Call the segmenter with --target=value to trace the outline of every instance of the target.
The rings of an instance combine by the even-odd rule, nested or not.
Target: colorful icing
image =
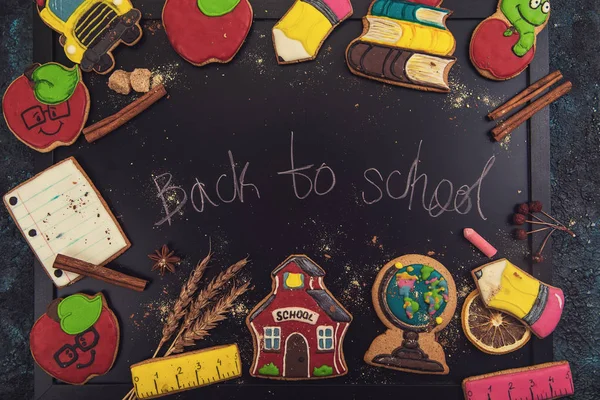
[[[542,338],[546,337],[554,330],[560,319],[564,305],[564,296],[562,290],[547,285],[529,275],[505,259],[501,259],[483,266],[473,271],[476,282],[484,302],[488,307],[509,313],[529,325],[533,333]]]
[[[31,80],[34,86],[34,93],[38,101],[44,104],[55,105],[63,102],[69,99],[73,94],[80,80],[80,75],[79,68],[76,67],[69,69],[59,64],[53,63],[49,63],[40,66],[34,70],[31,76]]]
[[[107,373],[111,368],[117,355],[119,340],[119,327],[116,317],[108,307],[102,295],[98,294],[88,298],[93,301],[95,309],[100,304],[99,312],[94,322],[85,329],[77,334],[68,334],[61,328],[61,324],[53,319],[56,315],[56,310],[52,309],[58,304],[72,304],[70,299],[74,297],[88,297],[82,294],[75,294],[60,301],[51,303],[47,312],[36,321],[30,332],[30,347],[32,355],[37,364],[48,374],[64,382],[71,384],[83,384],[93,377]],[[78,326],[88,325],[90,321],[89,318],[86,323]]]
[[[371,7],[371,15],[387,17],[439,28],[445,29],[445,20],[451,11],[443,9],[396,0],[376,0]]]
[[[198,6],[203,13],[208,16],[216,17],[221,16],[230,12],[237,6],[240,0],[197,0]]]
[[[352,6],[348,0],[297,0],[279,22],[273,27],[273,38],[275,50],[279,63],[286,63],[306,61],[315,58],[324,40],[329,36],[333,29],[352,14]]]
[[[442,313],[448,300],[448,284],[441,274],[428,265],[412,264],[398,270],[388,284],[386,293],[387,305],[390,310],[397,318],[411,326],[426,325],[435,321]],[[427,314],[419,311],[421,310],[428,310]]]
[[[252,9],[248,0],[240,0],[231,11],[218,16],[209,16],[200,10],[198,0],[167,0],[164,5],[162,17],[166,33],[170,43],[174,50],[187,61],[194,65],[199,66],[214,62],[225,63],[230,61],[240,49],[251,27],[253,16]],[[222,4],[211,0],[208,4]],[[228,5],[232,5],[231,1],[227,1]],[[215,9],[220,6],[215,5]]]
[[[7,125],[16,137],[28,146],[40,152],[47,152],[58,146],[72,144],[79,136],[87,120],[90,103],[88,90],[82,82],[76,83],[68,100],[54,104],[43,104],[36,96],[30,80],[27,76],[21,76],[11,83],[4,95],[2,102],[2,109]],[[41,81],[37,86],[41,93],[41,97],[48,100],[54,101],[71,91],[71,82],[67,84],[59,83],[60,89],[54,94],[50,83]],[[47,64],[37,68],[34,74],[40,69],[53,64]],[[46,76],[43,71],[39,76]]]
[[[560,361],[501,371],[483,375],[466,378],[462,384],[466,400],[503,400],[526,399],[557,399],[574,394],[574,389],[572,375],[568,361]]]
[[[545,24],[548,20],[550,9],[550,4],[549,0],[501,0],[500,5],[500,9],[504,15],[513,26],[504,32],[504,36],[511,36],[514,32],[513,27],[519,35],[519,39],[513,48],[514,53],[520,57],[524,56],[527,52],[533,48],[536,37],[536,28]]]
[[[98,295],[92,298],[79,294],[74,294],[61,301],[58,305],[57,314],[60,320],[61,329],[66,333],[71,335],[75,335],[83,332],[96,323],[102,311],[102,297]]]

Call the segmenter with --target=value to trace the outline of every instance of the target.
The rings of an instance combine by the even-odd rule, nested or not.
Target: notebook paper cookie
[[[60,288],[70,285],[82,277],[77,274],[56,269],[52,266],[57,254],[64,254],[97,265],[104,265],[118,256],[130,247],[130,243],[112,213],[91,181],[74,158],[71,157],[49,168],[12,190],[4,196],[4,202],[9,212],[38,259],[56,286]]]

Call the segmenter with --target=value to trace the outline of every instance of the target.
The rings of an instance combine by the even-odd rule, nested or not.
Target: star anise
[[[166,271],[175,272],[175,265],[181,260],[180,257],[174,255],[174,251],[170,251],[167,245],[163,245],[161,249],[156,251],[152,254],[147,255],[149,258],[155,262],[151,270],[158,270],[161,276],[165,274]]]

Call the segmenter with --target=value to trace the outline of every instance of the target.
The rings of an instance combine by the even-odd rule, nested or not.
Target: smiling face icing
[[[545,24],[548,20],[550,9],[550,0],[501,0],[500,9],[512,26],[504,34],[504,36],[511,36],[515,29],[519,36],[519,40],[513,48],[514,53],[521,58],[534,46],[536,34],[535,29]]]
[[[64,382],[79,385],[85,383],[94,376],[105,374],[110,370],[117,354],[119,339],[119,328],[118,323],[114,315],[107,306],[102,295],[88,296],[81,294],[76,294],[63,299],[58,299],[51,303],[46,313],[36,321],[30,333],[30,349],[35,361],[46,373]]]

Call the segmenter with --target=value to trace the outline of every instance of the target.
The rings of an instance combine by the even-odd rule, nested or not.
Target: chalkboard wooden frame
[[[267,381],[263,384],[247,386],[243,385],[218,385],[203,389],[196,394],[208,398],[244,398],[257,399],[265,397],[265,393],[269,393],[273,398],[284,395],[286,399],[305,398],[322,398],[329,395],[342,395],[346,398],[370,399],[384,396],[388,397],[395,391],[400,390],[400,386],[389,385],[372,385],[366,384],[345,386],[333,383],[311,387],[305,384],[288,382],[284,385],[274,385]],[[549,111],[547,107],[528,122],[530,166],[529,164],[529,198],[543,201],[546,210],[550,209],[550,156]],[[91,383],[84,386],[74,386],[58,384],[56,380],[46,374],[36,365],[34,376],[35,399],[51,399],[84,398],[88,400],[114,398],[120,398],[130,389],[130,385],[122,384],[97,384]],[[58,36],[45,26],[34,9],[33,16],[33,61],[42,63],[55,60],[58,52],[62,52],[62,48],[58,45]],[[44,313],[47,305],[57,295],[57,291],[46,275],[37,259],[33,265],[35,281],[34,310],[36,318]],[[482,19],[492,14],[489,5],[480,1],[447,0],[443,5],[454,11],[453,19]],[[537,43],[536,57],[526,72],[530,84],[549,73],[548,28],[539,35]],[[433,384],[427,386],[427,398],[462,398],[462,389],[456,385],[439,385]],[[544,340],[536,340],[532,348],[534,364],[553,360],[552,338]],[[533,264],[532,271],[534,276],[545,282],[552,282],[551,242],[545,249],[545,261],[540,264]],[[164,0],[133,0],[135,6],[142,10],[145,19],[159,19]],[[56,160],[54,151],[49,153],[35,153],[35,170],[38,172],[54,164]],[[271,10],[276,14],[282,14],[290,7],[288,3],[275,0],[263,0],[264,8]],[[402,385],[402,394],[408,396],[422,396],[423,386],[414,385],[410,386]],[[538,248],[543,238],[533,236],[530,240],[529,245],[531,249]],[[352,19],[359,19],[366,13],[366,9],[356,9]],[[255,12],[255,19],[275,19],[272,17],[258,17]]]

